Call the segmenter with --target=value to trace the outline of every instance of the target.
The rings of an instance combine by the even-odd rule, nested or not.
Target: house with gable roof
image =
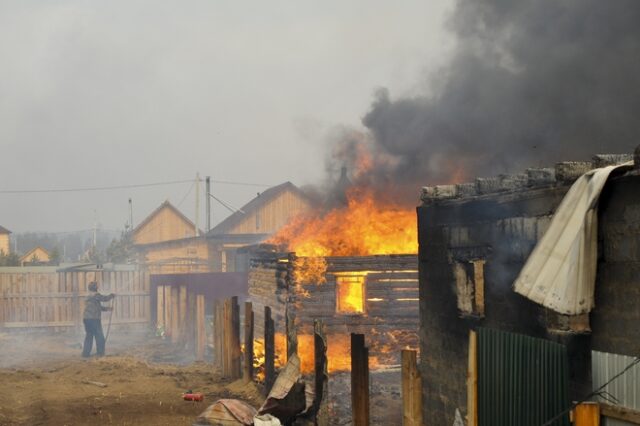
[[[0,252],[4,253],[6,255],[10,253],[10,237],[11,231],[1,226],[0,227]]]
[[[169,201],[165,201],[132,230],[131,238],[136,252],[139,258],[139,263],[155,274],[173,273],[210,272],[209,259],[207,240],[202,231],[196,228],[195,224],[174,206]]]
[[[311,201],[305,193],[291,182],[286,182],[265,190],[209,231],[207,237],[209,248],[210,261],[214,271],[230,272],[247,270],[247,260],[237,254],[239,248],[263,242],[280,229],[291,221],[294,217],[307,211],[311,208]]]

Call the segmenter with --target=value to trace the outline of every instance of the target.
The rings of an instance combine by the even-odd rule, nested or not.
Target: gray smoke
[[[396,166],[382,171],[399,183],[423,184],[446,183],[478,176],[520,171],[527,167],[549,165],[559,161],[586,159],[597,153],[630,153],[640,140],[640,0],[603,0],[459,0],[448,24],[457,42],[451,61],[435,75],[429,76],[433,94],[394,100],[385,89],[378,91],[370,110],[363,119],[364,125],[371,131],[377,150],[398,159]]]

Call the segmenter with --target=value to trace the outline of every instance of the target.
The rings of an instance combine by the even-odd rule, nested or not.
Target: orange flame
[[[418,252],[417,233],[417,219],[415,211],[376,199],[370,189],[359,187],[347,191],[347,206],[331,210],[323,215],[299,217],[281,230],[270,239],[270,243],[287,246],[289,250],[294,252],[299,256],[315,257],[334,256],[356,256],[380,254],[413,254]]]

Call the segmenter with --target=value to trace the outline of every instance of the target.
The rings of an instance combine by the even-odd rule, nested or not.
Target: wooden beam
[[[616,405],[605,403],[600,403],[600,411],[603,416],[614,419],[625,421],[633,424],[640,425],[640,410],[637,410]]]
[[[171,305],[172,307],[171,298],[171,286],[164,286],[164,311],[165,335],[170,337],[171,331],[171,326],[172,322],[171,317]]]
[[[585,402],[577,405],[574,409],[572,415],[572,423],[576,426],[600,426],[600,408],[597,402]]]
[[[205,308],[205,298],[204,294],[197,294],[196,297],[196,359],[199,361],[203,361],[205,352],[206,340],[205,315],[206,315]]]
[[[423,426],[422,405],[422,383],[421,376],[418,370],[417,363],[417,352],[414,350],[401,350],[402,362],[402,388],[403,410],[403,426]]]
[[[187,305],[188,307],[187,298],[187,285],[181,285],[179,289],[179,325],[178,323],[179,331],[179,340],[182,345],[188,340],[188,324]]]
[[[254,334],[254,319],[252,307],[252,302],[245,302],[245,312],[244,335],[244,347],[245,351],[244,354],[243,377],[245,384],[253,380],[253,366],[254,350],[253,346]]]
[[[478,397],[477,392],[477,335],[475,331],[470,330],[469,339],[467,387],[467,426],[478,426],[478,412],[477,401]]]
[[[228,300],[224,300],[223,311],[223,329],[222,362],[222,373],[224,377],[230,377],[231,373],[231,359],[230,352],[232,323],[231,310],[231,299],[226,299]]]
[[[170,334],[172,343],[177,343],[180,337],[179,334],[179,313],[178,315],[179,307],[179,290],[177,286],[171,286],[171,329]]]
[[[238,298],[235,296],[230,299],[225,300],[224,305],[224,319],[225,317],[224,337],[223,376],[233,379],[237,379],[241,377],[241,364],[240,366],[241,357],[239,333],[240,328],[239,323],[239,315]]]
[[[198,336],[198,322],[197,299],[197,294],[189,289],[187,289],[187,301],[186,324],[185,328],[187,347],[192,352],[198,361],[198,344],[197,340]]]
[[[329,426],[328,389],[328,373],[327,350],[327,341],[322,320],[314,320],[314,352],[315,374],[315,385],[314,408],[316,420],[314,425],[318,426]]]
[[[158,285],[156,291],[157,296],[156,321],[156,329],[164,329],[165,327],[164,301],[164,286]]]
[[[485,260],[473,260],[474,278],[474,300],[475,314],[482,316],[484,316],[485,309],[484,300],[484,270]]]
[[[264,318],[265,322],[264,327],[264,339],[265,361],[264,370],[265,368],[265,393],[268,394],[275,380],[275,326],[274,321],[271,316],[271,308],[265,305],[264,312]]]
[[[215,299],[213,303],[213,353],[213,362],[216,367],[221,370],[223,369],[223,354],[224,340],[223,336],[224,326],[224,310],[223,301]]]
[[[286,330],[287,352],[287,360],[289,360],[292,355],[295,354],[297,355],[297,338],[296,321],[295,312],[290,303],[288,303],[286,307],[286,313],[285,311],[286,321]]]
[[[369,395],[369,378],[368,355],[368,349],[365,345],[364,335],[352,333],[351,336],[351,385],[353,426],[367,426],[370,424]]]
[[[232,304],[231,309],[232,319],[231,352],[231,360],[232,378],[237,379],[242,378],[242,370],[241,366],[242,354],[240,342],[240,311],[238,301],[238,296],[231,297]]]

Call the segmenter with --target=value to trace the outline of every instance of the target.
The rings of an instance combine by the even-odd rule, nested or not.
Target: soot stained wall
[[[449,425],[453,423],[456,407],[466,416],[466,385],[469,330],[479,326],[494,328],[557,341],[567,346],[570,363],[570,399],[576,399],[590,392],[590,350],[596,350],[635,356],[640,352],[640,274],[640,176],[631,174],[610,179],[599,201],[599,251],[596,290],[596,307],[589,316],[592,333],[583,335],[549,332],[549,318],[556,315],[512,291],[512,284],[537,241],[547,228],[553,213],[568,189],[567,185],[463,199],[428,202],[418,208],[419,236],[421,369],[423,374],[424,415],[435,425]],[[458,309],[452,262],[480,258],[486,259],[484,279],[485,318],[461,318]]]

